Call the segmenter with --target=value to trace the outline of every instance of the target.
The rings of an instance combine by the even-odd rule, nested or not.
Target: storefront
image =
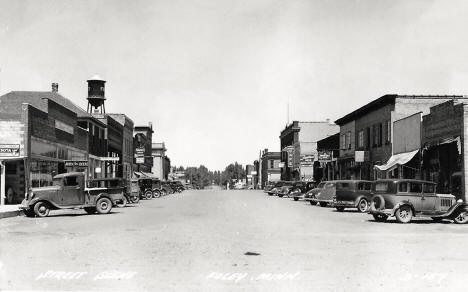
[[[74,161],[79,162],[88,161],[87,152],[70,146],[48,141],[34,137],[31,137],[31,155],[29,161],[29,181],[31,187],[39,187],[52,185],[52,180],[53,176],[62,173],[76,171],[87,171],[87,164],[79,163],[69,163]]]

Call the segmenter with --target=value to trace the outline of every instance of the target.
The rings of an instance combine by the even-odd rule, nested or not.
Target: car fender
[[[394,216],[397,209],[398,210],[401,206],[408,205],[410,207],[413,213],[414,216],[415,214],[415,209],[412,203],[408,201],[403,201],[398,203],[394,206],[394,207],[391,212],[391,216]]]
[[[366,199],[368,203],[368,206],[370,206],[371,202],[366,196],[362,195],[361,195],[357,197],[354,202],[355,207],[357,207],[359,202],[362,198]]]
[[[441,216],[442,217],[451,217],[451,215],[455,215],[455,218],[459,211],[463,210],[468,211],[468,206],[466,203],[462,202],[458,202],[450,208],[446,213]]]
[[[52,209],[58,209],[61,207],[57,205],[57,204],[45,199],[39,198],[34,198],[28,202],[27,205],[29,208],[33,208],[36,203],[41,202],[45,202],[50,205]]]
[[[106,198],[108,199],[112,202],[113,206],[115,203],[110,196],[106,193],[99,193],[96,197],[95,203],[97,203],[98,200],[102,198]]]

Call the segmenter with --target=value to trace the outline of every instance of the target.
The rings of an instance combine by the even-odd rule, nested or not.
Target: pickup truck
[[[113,187],[109,188],[98,186],[88,188],[86,180],[85,173],[79,172],[71,172],[57,175],[53,179],[52,186],[48,186],[29,189],[20,207],[28,217],[45,217],[49,215],[50,210],[67,209],[83,209],[89,214],[97,213],[102,214],[106,214],[110,212],[112,207],[125,200],[123,187]],[[97,180],[92,180],[95,185]]]

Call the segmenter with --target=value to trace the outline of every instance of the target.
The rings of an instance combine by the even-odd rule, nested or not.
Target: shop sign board
[[[63,163],[65,163],[65,167],[88,167],[88,161],[86,160],[81,161],[75,160],[68,160]]]
[[[331,162],[332,160],[332,152],[330,151],[318,151],[318,161],[321,162]]]
[[[355,151],[355,162],[365,162],[370,161],[370,152],[368,151]]]
[[[20,145],[18,144],[0,144],[0,157],[19,157],[20,155]]]
[[[144,164],[144,157],[136,157],[136,163],[139,164]]]
[[[291,168],[293,165],[293,164],[294,146],[290,145],[291,146],[287,146],[282,150],[287,153],[287,166]]]
[[[119,157],[101,157],[100,159],[101,161],[105,161],[118,162],[119,161]]]
[[[310,166],[314,166],[313,165],[315,158],[313,154],[307,154],[309,155],[303,154],[300,157],[300,165],[304,167]]]
[[[138,147],[136,149],[135,147],[135,152],[138,156],[138,154],[144,155],[145,152],[145,148],[143,147]]]

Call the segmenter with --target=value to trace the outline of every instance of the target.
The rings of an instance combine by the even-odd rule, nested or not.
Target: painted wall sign
[[[88,165],[88,161],[85,160],[83,161],[67,160],[69,161],[65,161],[65,167],[87,167]]]
[[[20,145],[18,144],[0,144],[0,157],[19,157],[20,155]]]

